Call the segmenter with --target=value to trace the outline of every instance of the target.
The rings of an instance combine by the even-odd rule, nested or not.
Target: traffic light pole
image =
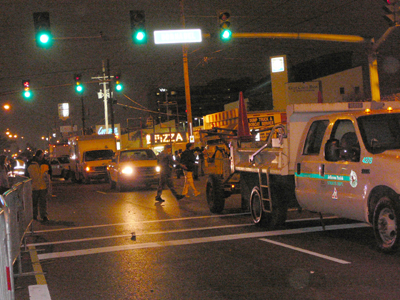
[[[84,101],[83,96],[81,96],[81,100],[82,112],[82,135],[85,135],[85,123],[84,108]]]
[[[292,39],[297,39],[327,41],[337,42],[360,43],[364,43],[369,47],[368,52],[368,59],[370,83],[371,95],[371,99],[378,102],[381,101],[379,83],[377,56],[377,50],[379,47],[386,39],[389,35],[398,25],[389,28],[377,42],[375,43],[374,39],[351,35],[328,34],[308,33],[286,33],[282,32],[266,33],[232,33],[232,38],[269,38]],[[211,34],[203,34],[203,38],[209,38]]]

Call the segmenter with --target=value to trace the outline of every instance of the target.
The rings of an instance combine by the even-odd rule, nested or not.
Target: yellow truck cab
[[[107,135],[91,135],[74,137],[69,139],[70,151],[70,160],[71,178],[73,181],[89,183],[92,180],[108,180],[107,167],[116,151],[116,139],[114,135],[109,134]]]

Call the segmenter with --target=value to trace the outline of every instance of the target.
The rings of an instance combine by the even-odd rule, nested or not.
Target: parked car
[[[69,156],[59,156],[61,157],[57,157],[57,159],[60,163],[63,169],[62,172],[61,177],[63,177],[66,181],[69,177],[70,179],[70,163]]]
[[[54,158],[52,158],[51,160],[50,158],[51,173],[52,178],[55,177],[62,177],[63,172],[64,168],[63,167],[60,163],[58,159]]]
[[[109,181],[112,189],[117,188],[118,191],[122,191],[126,187],[135,187],[139,185],[145,185],[147,188],[154,184],[158,184],[160,169],[157,162],[157,158],[154,152],[150,149],[140,148],[142,149],[134,149],[117,151],[107,169],[109,177]]]

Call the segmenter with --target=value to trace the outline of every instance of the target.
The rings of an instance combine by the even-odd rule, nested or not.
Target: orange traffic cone
[[[252,139],[249,129],[247,114],[246,108],[243,95],[243,92],[239,92],[239,99],[238,120],[238,139],[242,141],[248,141]]]

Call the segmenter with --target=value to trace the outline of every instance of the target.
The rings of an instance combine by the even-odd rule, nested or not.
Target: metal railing
[[[21,263],[21,245],[32,222],[32,191],[31,180],[25,177],[18,176],[9,178],[10,183],[14,185],[2,195],[0,195],[0,299],[9,300],[14,300],[15,298],[13,265],[17,260],[19,265],[19,271],[22,272]]]

